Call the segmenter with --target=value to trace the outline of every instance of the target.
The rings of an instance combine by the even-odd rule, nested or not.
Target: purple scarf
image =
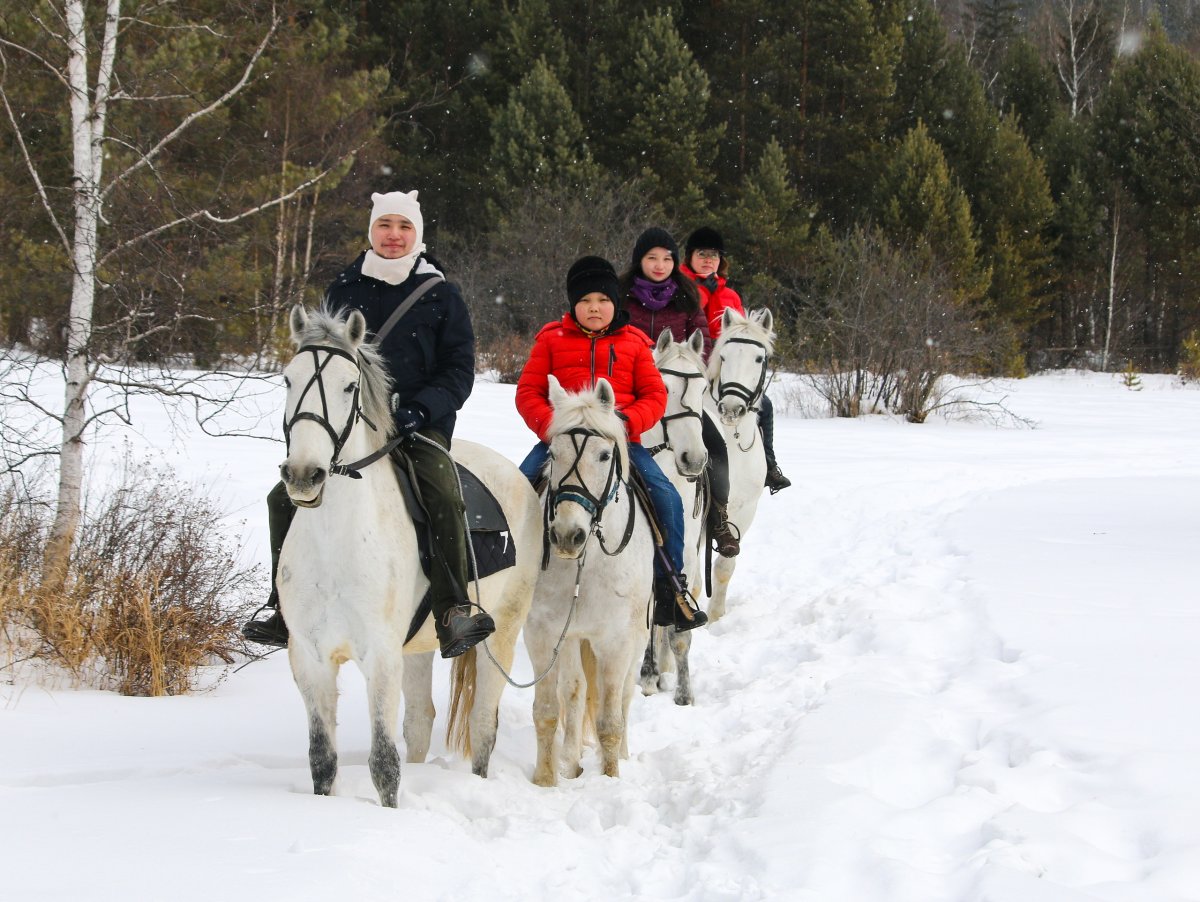
[[[635,276],[632,281],[631,292],[632,296],[646,308],[652,311],[660,311],[668,305],[677,291],[677,283],[669,277],[661,282],[653,282],[641,276]]]

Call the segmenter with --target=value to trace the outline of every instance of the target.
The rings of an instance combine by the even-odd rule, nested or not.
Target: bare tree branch
[[[0,46],[8,47],[25,54],[40,62],[47,69],[65,86],[70,87],[65,73],[43,57],[31,49],[25,46],[0,37]]]
[[[120,184],[149,164],[160,152],[188,129],[193,123],[223,106],[243,89],[249,82],[251,74],[278,28],[281,18],[273,7],[270,27],[248,61],[238,81],[223,94],[205,107],[188,115],[173,129],[160,139],[158,143],[122,172],[99,194],[102,202]]]

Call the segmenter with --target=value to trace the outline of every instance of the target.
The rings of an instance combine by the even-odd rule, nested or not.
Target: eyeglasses
[[[717,250],[698,250],[694,253],[701,259],[708,260],[719,260],[721,255]]]

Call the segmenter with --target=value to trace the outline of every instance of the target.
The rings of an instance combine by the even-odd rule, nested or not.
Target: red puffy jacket
[[[724,310],[731,307],[741,314],[745,313],[742,301],[737,292],[728,286],[725,278],[714,275],[718,287],[710,291],[699,276],[686,265],[680,265],[680,271],[695,281],[706,313],[711,340],[715,343],[719,337]]]
[[[640,443],[640,435],[659,421],[665,411],[667,398],[665,386],[653,360],[652,344],[644,333],[634,327],[622,326],[609,333],[596,336],[588,335],[568,313],[561,321],[548,323],[538,334],[518,382],[515,399],[517,410],[530,428],[545,442],[553,411],[548,399],[548,375],[554,375],[565,390],[574,392],[594,387],[598,378],[606,378],[614,389],[618,410],[627,418],[626,427],[629,442]]]

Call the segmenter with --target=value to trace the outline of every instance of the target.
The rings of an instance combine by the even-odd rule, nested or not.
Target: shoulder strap
[[[397,323],[425,293],[436,285],[446,280],[441,276],[436,276],[421,283],[395,310],[376,334],[374,340],[377,345],[382,345],[383,340]]]

